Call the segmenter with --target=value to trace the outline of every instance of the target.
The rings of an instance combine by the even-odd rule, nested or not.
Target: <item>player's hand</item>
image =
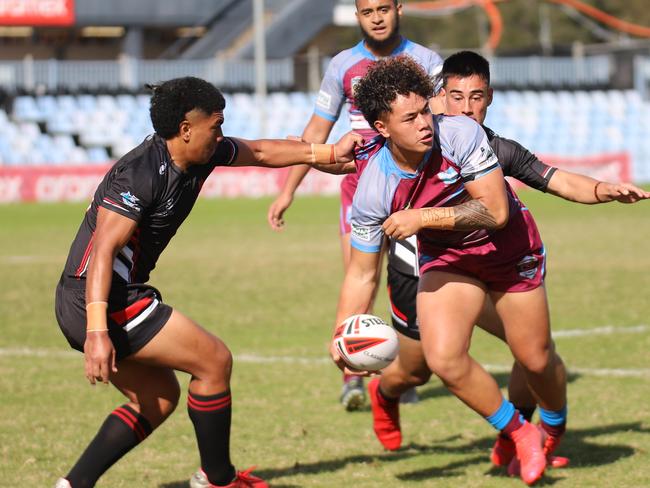
[[[280,231],[283,230],[285,223],[283,217],[284,213],[292,203],[293,199],[293,194],[280,193],[268,208],[267,217],[267,221],[272,229],[276,231]]]
[[[86,339],[84,345],[85,371],[87,379],[94,386],[98,380],[107,384],[109,381],[110,372],[117,373],[116,360],[116,353],[112,342],[107,331],[101,331],[99,332],[87,332]]]
[[[336,365],[343,373],[348,375],[365,376],[370,376],[373,372],[351,369],[344,361],[338,353],[334,340],[332,340],[330,344],[330,355],[332,359]]]
[[[355,147],[363,145],[364,141],[362,136],[354,132],[347,132],[335,145],[335,163],[347,163],[354,162],[355,156]]]
[[[405,239],[417,233],[422,227],[422,219],[420,209],[410,209],[406,210],[402,210],[392,214],[383,224],[382,227],[385,235],[399,240]]]
[[[607,196],[613,200],[623,203],[635,203],[642,200],[650,198],[650,193],[630,183],[626,183],[614,184],[609,183],[600,186],[606,186]]]

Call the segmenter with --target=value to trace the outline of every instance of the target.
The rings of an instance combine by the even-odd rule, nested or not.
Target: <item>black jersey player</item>
[[[225,101],[219,90],[205,80],[188,77],[168,81],[153,88],[150,113],[155,133],[117,162],[108,172],[98,187],[74,240],[56,292],[56,318],[71,347],[84,352],[86,376],[92,385],[97,381],[110,382],[127,397],[127,402],[109,414],[99,431],[69,473],[57,482],[57,488],[82,488],[94,486],[98,478],[125,454],[143,440],[173,412],[179,400],[180,388],[173,370],[189,372],[188,412],[194,426],[202,467],[190,480],[193,487],[229,486],[266,487],[267,483],[246,471],[236,471],[230,461],[229,444],[231,417],[230,379],[232,356],[225,343],[164,302],[159,291],[147,283],[159,257],[193,207],[205,180],[216,166],[255,165],[273,167],[301,163],[330,165],[349,161],[360,136],[348,134],[335,145],[318,145],[292,141],[265,140],[249,141],[223,136],[221,127],[224,120]]]

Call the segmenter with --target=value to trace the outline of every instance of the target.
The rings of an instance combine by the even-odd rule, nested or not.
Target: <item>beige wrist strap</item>
[[[87,324],[87,332],[89,331],[93,332],[98,331],[107,330],[107,313],[108,303],[104,301],[94,301],[87,304],[86,303]]]
[[[332,164],[336,162],[336,155],[335,148],[333,144],[317,144],[311,143],[311,151],[312,163],[328,164],[326,163]]]

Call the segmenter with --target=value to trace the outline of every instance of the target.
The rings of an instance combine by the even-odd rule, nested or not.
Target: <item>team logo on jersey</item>
[[[135,196],[133,195],[129,192],[124,192],[119,195],[122,197],[122,202],[128,206],[129,207],[139,212],[141,208],[139,204],[138,205],[139,199]]]
[[[322,90],[320,90],[316,101],[316,105],[325,109],[328,110],[330,109],[331,101],[331,95],[327,93]]]
[[[526,256],[516,264],[516,268],[519,275],[525,278],[529,279],[533,279],[537,273],[539,262],[538,258],[534,256],[529,255]]]
[[[352,236],[359,240],[369,242],[371,238],[370,235],[370,229],[369,227],[354,225],[354,223],[351,227],[351,232]]]
[[[495,154],[492,148],[490,147],[481,146],[480,149],[482,155],[486,163],[496,163],[497,159]]]
[[[351,90],[353,94],[356,87],[356,86],[361,80],[364,77],[358,76],[351,78]]]
[[[458,181],[460,177],[457,171],[453,167],[449,167],[444,171],[438,172],[437,177],[446,185],[450,185]]]

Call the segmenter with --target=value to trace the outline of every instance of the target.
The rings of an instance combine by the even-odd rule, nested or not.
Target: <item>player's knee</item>
[[[547,347],[540,347],[531,351],[522,358],[519,358],[518,361],[526,372],[538,375],[544,374],[548,368],[553,355],[551,348]]]
[[[425,371],[411,371],[405,379],[405,383],[412,387],[419,386],[426,384],[429,380],[432,373],[429,371],[423,372]]]
[[[178,405],[180,397],[180,385],[176,382],[165,386],[166,387],[154,395],[139,398],[139,405],[141,414],[149,421],[153,428],[155,428],[167,419],[174,411]]]
[[[446,385],[454,385],[460,383],[467,373],[466,362],[463,357],[454,357],[437,355],[439,356],[426,359],[431,371],[437,375]]]
[[[232,372],[233,358],[231,352],[223,342],[216,340],[211,348],[204,355],[201,360],[204,371],[203,375],[206,379],[218,381],[221,380],[229,381]]]

